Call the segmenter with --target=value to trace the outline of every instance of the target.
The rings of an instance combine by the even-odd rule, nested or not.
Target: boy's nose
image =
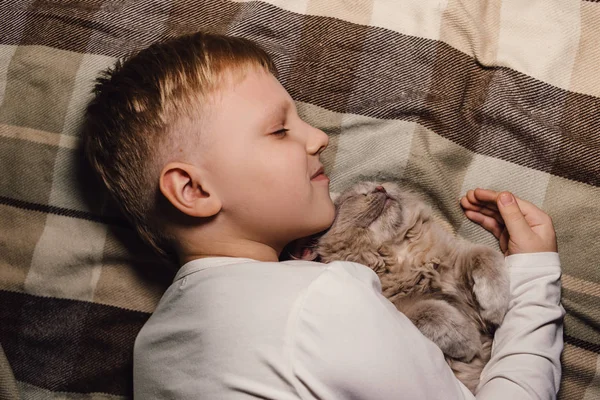
[[[329,138],[327,134],[321,130],[313,127],[307,124],[311,128],[312,134],[310,134],[307,143],[307,150],[309,154],[316,155],[320,155],[327,147],[329,142]]]
[[[386,191],[384,187],[380,185],[379,185],[377,186],[376,186],[373,192],[375,193],[379,192],[386,193]]]

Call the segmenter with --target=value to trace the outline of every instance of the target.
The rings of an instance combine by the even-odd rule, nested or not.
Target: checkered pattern
[[[173,276],[140,242],[82,160],[79,143],[81,120],[95,76],[118,58],[158,40],[203,29],[251,38],[265,47],[274,58],[284,83],[306,121],[326,131],[331,144],[322,156],[335,193],[359,179],[378,178],[401,181],[427,196],[458,233],[473,241],[496,246],[491,236],[464,218],[457,198],[469,188],[507,189],[545,209],[553,218],[557,230],[563,270],[563,303],[567,311],[561,399],[600,399],[600,279],[598,234],[600,230],[600,5],[597,1],[534,0],[273,0],[269,1],[191,0],[122,1],[106,0],[8,0],[0,3],[0,356],[0,398],[130,399],[133,340]]]

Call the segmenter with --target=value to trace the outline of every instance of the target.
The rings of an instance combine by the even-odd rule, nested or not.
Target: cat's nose
[[[379,185],[377,186],[376,186],[373,192],[375,193],[378,192],[386,193],[386,191],[384,187],[380,185]]]

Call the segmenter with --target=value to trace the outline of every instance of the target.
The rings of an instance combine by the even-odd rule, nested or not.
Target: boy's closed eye
[[[289,129],[283,128],[272,133],[272,135],[278,136],[280,137],[284,137],[289,131]]]

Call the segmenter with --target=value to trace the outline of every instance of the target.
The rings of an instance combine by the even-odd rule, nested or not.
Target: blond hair
[[[277,76],[276,68],[268,54],[256,44],[244,38],[199,32],[154,44],[124,60],[120,60],[97,79],[93,92],[95,96],[87,108],[83,141],[86,157],[144,241],[161,255],[174,260],[174,255],[171,240],[161,221],[159,203],[164,200],[158,186],[161,169],[169,154],[188,131],[182,128],[182,121],[197,122],[209,94],[218,89],[227,73],[244,70],[251,66],[262,67]]]

